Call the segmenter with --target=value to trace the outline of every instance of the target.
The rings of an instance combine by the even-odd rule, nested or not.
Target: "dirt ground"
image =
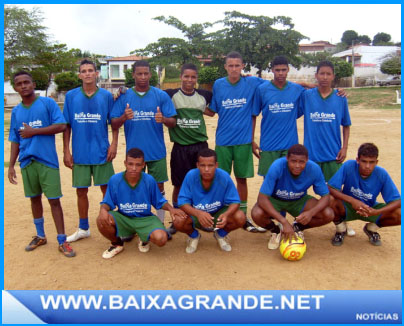
[[[157,289],[166,290],[237,290],[355,290],[374,289],[401,290],[401,227],[383,228],[381,232],[383,246],[373,247],[362,230],[363,222],[352,222],[351,226],[356,230],[356,237],[347,237],[342,247],[333,247],[330,242],[335,230],[332,224],[305,231],[307,250],[305,257],[300,262],[289,262],[283,259],[278,251],[268,251],[267,244],[269,233],[255,234],[240,230],[230,233],[230,239],[233,250],[230,254],[220,250],[212,234],[203,233],[197,252],[191,255],[185,253],[186,235],[177,233],[163,248],[153,246],[148,254],[140,253],[137,248],[138,238],[126,244],[123,252],[110,260],[103,259],[100,254],[109,247],[109,242],[101,236],[97,229],[95,221],[98,214],[101,191],[93,186],[89,192],[91,237],[72,244],[78,255],[71,259],[64,258],[57,250],[56,234],[48,203],[44,202],[45,229],[47,234],[48,244],[32,252],[23,251],[35,231],[30,211],[30,201],[24,197],[20,169],[16,168],[19,182],[17,186],[9,184],[7,177],[7,168],[5,168],[4,209],[4,289],[90,290],[153,290]],[[352,121],[348,158],[354,160],[359,144],[370,141],[378,145],[380,152],[379,165],[386,168],[401,192],[401,110],[369,110],[355,106],[350,108]],[[57,142],[61,171],[63,194],[62,203],[67,234],[74,232],[78,223],[75,192],[71,185],[71,171],[62,164],[62,137],[58,134]],[[249,191],[249,210],[256,201],[263,178],[256,176],[248,181]],[[114,162],[115,172],[123,171],[125,141],[121,130],[118,155]],[[214,148],[216,122],[215,118],[206,118],[210,147]],[[171,201],[172,187],[169,181],[166,186],[167,199]],[[9,144],[5,135],[5,161],[9,158]],[[300,140],[303,140],[303,124],[301,118],[298,123]],[[166,131],[167,150],[169,154],[172,147]],[[254,158],[255,172],[259,161]]]

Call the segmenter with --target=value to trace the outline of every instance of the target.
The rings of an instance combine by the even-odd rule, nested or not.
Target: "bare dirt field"
[[[56,233],[47,201],[44,202],[45,229],[47,234],[48,244],[30,252],[23,251],[35,230],[32,220],[29,199],[24,198],[20,169],[16,168],[19,184],[15,186],[8,183],[6,166],[4,172],[4,289],[90,290],[153,290],[157,289],[166,290],[233,290],[238,289],[261,290],[350,290],[374,289],[401,290],[401,227],[384,228],[380,232],[384,244],[380,247],[372,247],[363,231],[363,222],[358,221],[350,223],[356,232],[356,237],[347,237],[342,247],[332,247],[330,240],[336,230],[332,224],[305,231],[307,250],[305,257],[300,262],[289,262],[283,259],[278,251],[268,251],[267,243],[270,234],[252,234],[240,229],[230,234],[230,239],[233,250],[229,254],[220,250],[212,234],[203,233],[197,252],[190,255],[185,253],[186,235],[177,233],[162,249],[152,245],[148,254],[140,253],[137,248],[138,238],[126,244],[123,252],[110,260],[103,259],[100,254],[109,247],[109,242],[101,236],[97,229],[95,221],[98,214],[101,195],[100,189],[92,187],[89,192],[91,237],[72,244],[78,255],[70,259],[64,258],[57,250]],[[357,149],[361,143],[370,141],[375,143],[380,149],[379,165],[386,168],[401,192],[401,109],[390,110],[370,109],[354,105],[350,107],[352,123],[348,159],[355,159]],[[71,171],[62,164],[62,137],[58,134],[57,139],[63,194],[62,203],[67,234],[74,232],[78,223],[75,192],[71,185]],[[249,191],[249,211],[256,200],[263,178],[256,176],[248,181]],[[125,141],[121,130],[118,155],[114,162],[115,172],[123,171]],[[218,120],[206,117],[210,147],[214,149],[215,131]],[[6,162],[9,158],[8,131],[4,139]],[[171,201],[172,185],[167,181],[166,186],[167,199]],[[303,140],[303,124],[301,118],[298,122],[300,140]],[[169,154],[172,147],[166,131],[167,150]],[[255,171],[259,162],[254,157]]]

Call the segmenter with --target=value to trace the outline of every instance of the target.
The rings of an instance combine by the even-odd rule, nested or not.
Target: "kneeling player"
[[[197,168],[188,172],[181,187],[178,199],[178,204],[183,211],[189,215],[185,218],[178,218],[174,220],[174,226],[179,231],[185,233],[189,236],[186,252],[191,253],[196,251],[201,236],[196,228],[206,231],[214,231],[214,235],[220,247],[224,251],[231,251],[231,246],[228,242],[226,235],[230,232],[243,226],[246,220],[245,214],[239,209],[240,205],[240,199],[235,186],[228,173],[218,167],[216,152],[208,148],[200,151],[198,155]]]
[[[401,201],[399,192],[388,173],[382,168],[377,166],[378,160],[378,149],[373,143],[364,143],[359,147],[356,161],[352,160],[348,161],[342,165],[341,169],[332,177],[328,184],[330,192],[333,198],[331,201],[331,206],[335,214],[336,233],[331,243],[336,246],[342,245],[347,230],[345,222],[359,219],[367,222],[363,229],[365,233],[369,238],[370,243],[377,246],[381,245],[380,234],[376,231],[382,227],[401,225]],[[386,203],[377,203],[376,199],[380,192]]]
[[[129,237],[136,233],[140,236],[138,248],[142,252],[148,252],[150,248],[149,240],[159,246],[165,245],[167,238],[167,232],[159,218],[151,213],[151,204],[156,210],[161,209],[169,211],[173,219],[179,216],[187,217],[181,210],[173,208],[161,194],[154,178],[142,171],[145,165],[143,152],[139,149],[133,148],[127,152],[125,162],[126,171],[116,174],[109,179],[106,195],[101,203],[100,213],[97,219],[97,225],[99,230],[102,235],[111,241],[111,247],[102,254],[103,258],[108,259],[113,257],[123,250],[123,242],[121,238]],[[113,211],[114,207],[118,207],[118,211]]]
[[[287,156],[276,160],[269,169],[260,190],[258,201],[252,209],[252,217],[255,223],[271,231],[272,234],[268,244],[268,249],[278,249],[282,231],[284,238],[290,238],[294,237],[296,232],[299,237],[304,238],[303,231],[305,229],[322,226],[332,221],[334,217],[333,211],[328,206],[330,198],[326,183],[323,175],[319,166],[308,158],[308,151],[303,145],[297,144],[291,147],[288,151]],[[279,212],[285,211],[292,215],[295,219],[293,226]],[[307,189],[313,186],[314,192],[322,197],[319,200],[307,194]],[[272,221],[274,219],[278,221],[279,226]]]

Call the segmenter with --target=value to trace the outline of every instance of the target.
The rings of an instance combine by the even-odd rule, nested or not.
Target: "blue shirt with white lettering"
[[[227,77],[216,80],[213,87],[213,96],[210,109],[218,114],[219,118],[216,133],[216,145],[223,146],[228,146],[248,144],[252,143],[252,125],[253,103],[253,99],[256,89],[265,80],[255,77],[247,76],[249,77],[241,77],[239,81],[235,84],[231,84]]]
[[[96,92],[90,97],[86,95],[81,86],[68,92],[65,99],[63,114],[68,124],[70,124],[72,131],[72,152],[74,164],[96,165],[103,164],[107,161],[107,156],[109,147],[108,132],[108,123],[110,123],[110,116],[113,105],[113,97],[111,93],[104,89],[98,88]]]
[[[149,90],[145,94],[141,95],[132,88],[128,89],[126,93],[121,95],[115,102],[112,110],[111,118],[119,118],[124,113],[127,103],[134,113],[134,118],[124,122],[124,128],[126,143],[126,151],[132,148],[140,148],[144,153],[146,162],[160,160],[166,157],[166,150],[163,131],[163,123],[157,123],[155,120],[155,114],[158,106],[164,117],[173,117],[177,114],[173,104],[167,93],[154,87],[150,86]]]
[[[254,110],[253,114],[257,116],[262,112],[260,147],[262,151],[272,151],[287,150],[293,145],[298,143],[298,137],[296,121],[302,113],[299,109],[299,99],[304,90],[302,86],[288,81],[285,86],[281,89],[276,86],[271,82],[267,81],[257,88],[254,99]]]
[[[304,145],[308,150],[310,159],[316,162],[324,162],[335,161],[338,154],[341,148],[341,126],[350,126],[351,122],[348,107],[347,99],[336,95],[337,91],[335,89],[327,98],[322,98],[317,87],[304,92],[301,97],[301,103],[304,116]]]
[[[359,164],[354,160],[350,160],[345,162],[329,181],[328,185],[338,190],[347,195],[359,200],[371,207],[378,203],[376,201],[378,195],[381,194],[385,202],[388,203],[400,199],[400,193],[386,170],[381,167],[377,166],[369,177],[365,178],[362,177],[359,172]]]
[[[161,209],[167,201],[162,195],[154,178],[150,175],[142,172],[141,176],[137,184],[133,187],[128,183],[125,177],[125,172],[121,172],[112,176],[109,180],[106,193],[101,204],[107,204],[111,210],[118,208],[118,212],[128,217],[134,218],[137,217],[145,217],[153,215],[151,209],[151,205],[156,209]]]
[[[54,124],[67,124],[58,105],[53,99],[39,96],[35,100],[29,107],[26,106],[21,103],[14,107],[12,111],[9,135],[9,141],[19,144],[19,157],[20,167],[23,168],[30,164],[33,159],[51,168],[59,168],[59,164],[55,144],[55,135],[35,135],[29,138],[22,138],[19,133],[19,130],[24,128],[23,123],[27,124],[33,128],[42,128],[50,126]]]
[[[305,168],[299,176],[295,177],[290,173],[286,157],[282,157],[274,161],[274,162],[270,167],[265,178],[260,190],[261,193],[274,198],[286,201],[292,201],[297,200],[303,197],[307,194],[307,190],[312,186],[315,193],[321,196],[329,195],[329,191],[322,172],[318,164],[310,160],[307,161]]]
[[[178,204],[180,207],[186,204],[190,205],[196,209],[210,213],[211,215],[215,213],[225,206],[235,203],[240,204],[240,199],[237,190],[231,178],[227,172],[217,167],[213,181],[209,189],[204,189],[202,185],[201,177],[199,169],[194,169],[188,172],[181,187],[178,199]]]

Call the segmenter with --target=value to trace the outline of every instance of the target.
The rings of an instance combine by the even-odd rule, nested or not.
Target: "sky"
[[[65,44],[70,48],[76,48],[93,53],[114,56],[128,56],[131,51],[142,48],[162,37],[182,37],[181,33],[175,28],[152,19],[157,16],[163,15],[167,17],[172,15],[187,25],[194,23],[214,22],[224,18],[224,12],[235,10],[248,15],[283,16],[291,17],[297,31],[309,38],[300,43],[309,43],[320,40],[328,41],[334,44],[339,43],[344,30],[354,30],[360,35],[368,35],[372,40],[375,33],[382,32],[390,34],[393,42],[401,42],[401,4],[256,4],[187,4],[117,4],[113,5],[103,4],[37,4],[16,5],[30,10],[34,6],[42,9],[44,20],[42,24],[48,28],[47,32],[51,37],[52,41]]]

